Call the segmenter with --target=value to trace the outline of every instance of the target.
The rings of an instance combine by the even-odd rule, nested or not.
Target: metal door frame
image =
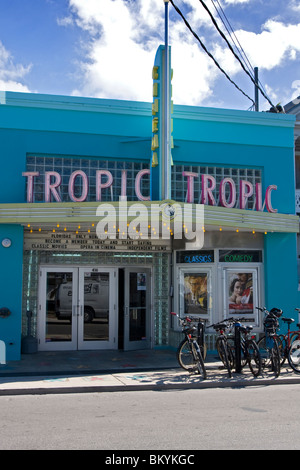
[[[117,343],[116,339],[118,334],[117,313],[117,309],[118,299],[116,294],[117,290],[118,272],[118,268],[98,268],[94,266],[89,266],[85,267],[79,266],[71,266],[67,267],[57,266],[40,266],[39,271],[39,289],[37,325],[38,341],[38,349],[41,351],[86,350],[109,349],[117,349]],[[109,287],[109,341],[84,341],[83,335],[84,329],[84,272],[88,271],[95,272],[96,269],[99,272],[107,272],[110,274]],[[46,310],[47,294],[46,290],[47,282],[47,272],[56,273],[72,273],[72,314],[71,329],[72,339],[69,341],[46,341]]]
[[[151,348],[152,338],[152,313],[152,271],[151,267],[135,267],[126,266],[124,269],[124,337],[124,350],[145,349]],[[129,281],[129,276],[131,272],[138,273],[147,273],[146,282],[146,291],[147,295],[146,300],[146,336],[145,340],[134,341],[130,341],[129,336],[129,322],[130,318],[129,311],[129,298],[130,294]]]

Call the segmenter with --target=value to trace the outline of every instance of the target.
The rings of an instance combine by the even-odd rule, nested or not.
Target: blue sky
[[[164,43],[164,0],[0,0],[0,90],[5,90],[145,101],[152,101],[151,71],[157,46]],[[207,0],[203,0],[216,18],[221,29],[225,31],[214,6],[220,4],[252,66],[259,67],[259,78],[268,96],[273,103],[286,103],[300,94],[300,0]],[[170,29],[170,42],[172,49],[172,66],[174,71],[173,88],[173,103],[238,109],[248,109],[252,104],[219,71],[188,30],[170,3],[169,5]],[[184,14],[192,27],[229,76],[253,99],[254,85],[242,69],[215,28],[199,0],[173,0]],[[260,110],[267,110],[270,104],[260,95]]]

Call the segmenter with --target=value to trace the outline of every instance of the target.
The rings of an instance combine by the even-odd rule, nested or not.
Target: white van
[[[109,282],[108,278],[103,277],[99,280],[86,279],[84,283],[84,322],[90,322],[95,318],[104,318],[108,319],[109,311]],[[55,311],[58,319],[71,319],[72,311],[72,285],[71,281],[66,283],[62,283],[58,288],[56,292],[55,305]]]

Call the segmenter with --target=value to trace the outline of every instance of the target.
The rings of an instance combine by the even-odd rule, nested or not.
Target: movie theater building
[[[255,326],[256,333],[262,331],[262,320],[255,306],[281,307],[287,315],[294,315],[294,307],[298,306],[296,240],[299,224],[295,214],[294,117],[287,115],[173,105],[171,127],[170,198],[167,202],[160,192],[160,143],[157,90],[154,85],[152,103],[2,92],[0,96],[0,156],[1,166],[0,213],[0,339],[6,343],[7,360],[19,360],[29,320],[37,351],[123,349],[175,347],[180,337],[178,325],[169,312],[198,315],[212,323],[229,316],[244,317]]]

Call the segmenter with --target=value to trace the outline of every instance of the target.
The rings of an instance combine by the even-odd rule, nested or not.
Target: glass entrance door
[[[63,268],[48,269],[44,268],[40,270],[40,286],[38,320],[39,350],[62,350],[66,349],[73,350],[77,348],[77,336],[76,323],[78,311],[78,305],[76,300],[78,295],[78,270],[74,268]]]
[[[112,269],[88,268],[79,268],[79,310],[80,320],[78,326],[78,349],[100,349],[107,348],[112,349],[117,347],[116,317],[117,301],[117,275],[116,270]]]
[[[124,350],[139,349],[150,348],[150,309],[151,287],[151,273],[150,269],[136,268],[125,268],[125,284],[124,307]]]
[[[39,350],[51,350],[102,349],[107,348],[112,349],[116,347],[116,327],[115,320],[117,307],[112,294],[117,292],[116,283],[116,270],[112,269],[82,268],[45,268],[40,269],[38,332]]]

